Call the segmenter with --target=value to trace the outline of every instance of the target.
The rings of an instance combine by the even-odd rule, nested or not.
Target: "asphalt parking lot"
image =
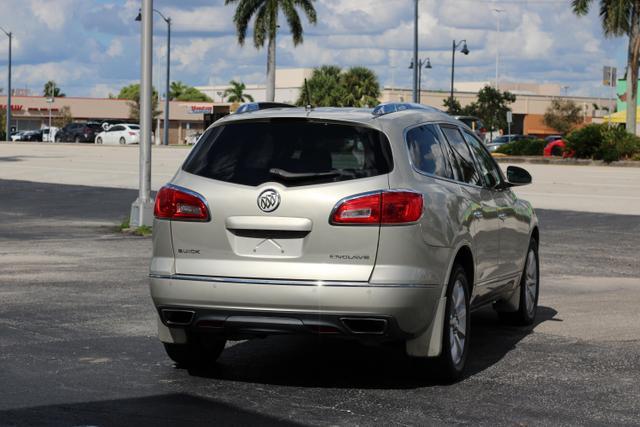
[[[173,367],[155,336],[155,314],[148,294],[147,275],[151,239],[122,235],[113,226],[127,215],[135,190],[28,182],[0,178],[0,425],[268,425],[272,424],[335,425],[436,425],[449,423],[483,425],[638,425],[640,413],[640,345],[638,329],[640,322],[640,265],[638,251],[640,217],[597,213],[538,210],[541,223],[541,290],[539,320],[533,329],[502,327],[491,310],[475,313],[472,322],[472,350],[467,377],[459,384],[444,386],[433,382],[428,374],[422,374],[394,348],[369,348],[347,343],[285,337],[230,343],[212,372],[191,372]]]

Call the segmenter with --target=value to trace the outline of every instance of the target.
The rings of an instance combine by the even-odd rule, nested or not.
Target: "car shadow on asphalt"
[[[228,426],[249,425],[272,426],[296,426],[301,425],[285,419],[279,419],[258,413],[249,411],[209,398],[203,398],[181,393],[173,393],[144,397],[52,405],[14,409],[0,411],[0,425],[22,425],[37,426],[41,425],[130,426],[151,425]]]
[[[369,347],[355,342],[311,337],[280,336],[239,342],[227,347],[215,366],[207,370],[188,369],[189,375],[224,380],[263,384],[308,387],[406,389],[440,385],[432,363],[425,363],[421,360],[405,357],[403,346],[395,345]],[[527,327],[514,327],[501,324],[492,309],[475,312],[472,317],[472,329],[470,354],[467,363],[466,377],[473,376],[498,363],[541,323],[554,320],[557,313],[553,308],[540,306],[535,325]]]

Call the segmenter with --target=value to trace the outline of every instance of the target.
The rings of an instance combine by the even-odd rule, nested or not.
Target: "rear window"
[[[289,119],[234,123],[213,128],[202,137],[183,165],[184,171],[208,178],[242,185],[257,186],[270,181],[279,182],[286,186],[294,186],[343,181],[380,175],[389,173],[392,168],[391,154],[387,138],[379,131],[361,126],[339,123]]]
[[[140,129],[139,125],[135,125],[129,124],[130,125],[126,125],[132,130],[138,130]]]

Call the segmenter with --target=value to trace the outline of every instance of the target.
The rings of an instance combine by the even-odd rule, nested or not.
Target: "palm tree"
[[[314,69],[311,78],[302,86],[299,98],[296,103],[298,105],[305,105],[310,104],[317,107],[340,107],[345,106],[345,101],[347,93],[341,79],[342,75],[342,71],[340,67],[331,65],[325,65]]]
[[[239,44],[243,45],[246,37],[249,21],[254,17],[253,39],[255,47],[259,49],[264,46],[265,40],[268,40],[267,81],[267,88],[266,97],[267,101],[274,101],[275,97],[276,36],[278,25],[278,16],[281,11],[286,19],[293,38],[294,46],[300,45],[303,41],[303,28],[297,8],[302,9],[311,25],[316,23],[316,12],[313,4],[314,0],[225,0],[225,5],[237,3],[237,7],[233,18],[237,33]]]
[[[372,107],[378,104],[378,100],[380,96],[380,86],[377,77],[373,71],[364,67],[353,67],[343,74],[341,78],[346,91],[345,106],[358,107]]]
[[[250,95],[244,93],[246,86],[244,83],[232,80],[230,82],[231,87],[225,90],[223,96],[228,98],[228,102],[235,103],[253,102],[254,98]]]
[[[46,82],[43,89],[43,95],[46,97],[65,97],[65,94],[61,92],[61,90],[59,86],[55,83],[56,82],[51,80],[47,82]]]
[[[626,126],[628,132],[636,134],[636,120],[638,77],[640,54],[640,0],[599,0],[599,13],[605,37],[617,37],[627,35],[629,39],[626,80],[627,84],[627,103]],[[583,16],[588,13],[593,0],[572,0],[572,11],[579,16]]]
[[[175,82],[171,82],[169,93],[169,99],[172,100],[178,99],[189,87],[181,81],[173,81]]]

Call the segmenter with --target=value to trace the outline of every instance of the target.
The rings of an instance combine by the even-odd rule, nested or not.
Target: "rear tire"
[[[103,141],[101,137],[98,137],[96,141],[97,144],[103,144]]]
[[[126,143],[126,141],[124,137],[121,137],[119,140],[119,144],[121,145],[125,145]]]
[[[215,363],[218,358],[224,349],[226,344],[226,339],[210,338],[205,340],[202,339],[195,342],[191,342],[186,344],[174,344],[164,343],[165,350],[170,359],[174,361],[178,366],[190,368],[195,367],[203,368]]]
[[[521,278],[519,289],[519,309],[515,312],[499,312],[498,314],[501,321],[505,323],[520,326],[528,326],[534,323],[537,311],[539,292],[539,268],[538,245],[536,240],[532,238],[528,249],[523,272]]]
[[[76,143],[80,143],[81,142],[79,137],[77,135],[74,139],[75,144]]]
[[[446,295],[446,304],[442,343],[442,351],[436,362],[437,368],[436,375],[444,382],[451,383],[459,380],[463,374],[469,349],[470,328],[469,295],[469,286],[466,273],[462,266],[455,264],[449,282]]]

